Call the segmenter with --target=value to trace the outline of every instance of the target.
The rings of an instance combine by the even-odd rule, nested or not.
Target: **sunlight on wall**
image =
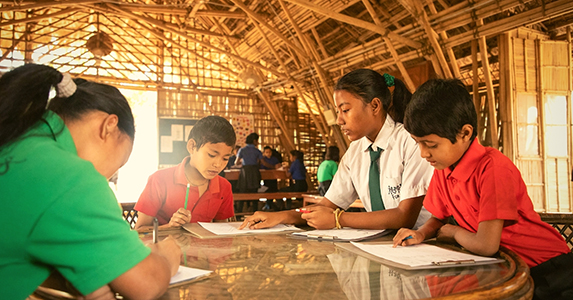
[[[157,128],[157,114],[156,110],[157,94],[155,91],[138,91],[121,89],[122,94],[128,99],[134,115],[135,121],[136,131],[134,147],[128,162],[119,170],[118,181],[118,185],[115,191],[119,202],[136,202],[144,188],[147,182],[148,177],[157,170],[158,163]]]

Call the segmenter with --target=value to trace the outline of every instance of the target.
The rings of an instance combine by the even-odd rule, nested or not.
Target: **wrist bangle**
[[[340,210],[336,219],[337,224],[336,224],[338,229],[342,229],[342,225],[340,224],[341,218],[342,213],[346,212],[344,210]]]
[[[340,208],[337,208],[337,209],[333,211],[334,216],[335,220],[335,227],[336,229],[340,229],[339,226],[338,218],[338,214],[340,210]]]

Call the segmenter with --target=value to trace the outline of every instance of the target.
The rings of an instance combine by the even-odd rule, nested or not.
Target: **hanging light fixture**
[[[113,50],[113,40],[109,35],[104,32],[100,31],[99,24],[99,12],[97,15],[97,31],[90,37],[86,43],[86,47],[94,56],[98,62],[103,57],[110,54]]]
[[[242,83],[248,88],[253,88],[259,85],[262,81],[261,77],[259,76],[253,68],[249,67],[246,67],[238,76]]]

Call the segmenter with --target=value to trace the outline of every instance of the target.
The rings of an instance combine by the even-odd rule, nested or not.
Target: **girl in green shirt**
[[[325,160],[320,164],[317,173],[317,177],[319,184],[318,191],[321,196],[325,195],[329,188],[336,172],[338,168],[339,154],[339,148],[336,146],[328,146],[325,156]]]

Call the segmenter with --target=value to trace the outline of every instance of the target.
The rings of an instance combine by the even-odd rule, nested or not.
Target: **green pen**
[[[185,200],[184,209],[186,209],[187,211],[188,199],[189,191],[190,187],[190,183],[187,183],[187,186]]]

